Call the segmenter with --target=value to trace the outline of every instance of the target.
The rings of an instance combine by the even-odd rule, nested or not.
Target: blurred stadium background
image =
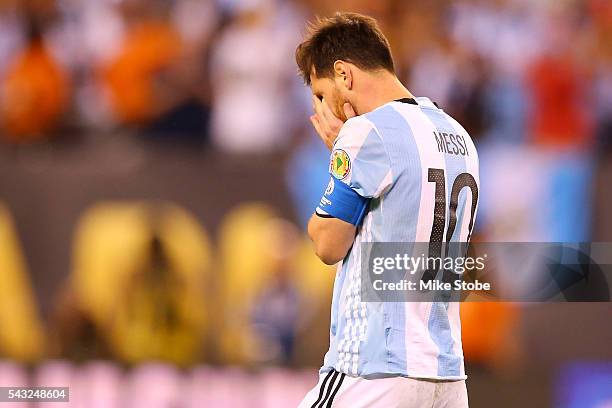
[[[400,77],[414,94],[430,97],[467,127],[477,143],[481,158],[482,195],[475,239],[482,241],[612,241],[612,3],[608,0],[429,0],[0,0],[0,385],[71,386],[71,407],[294,407],[314,384],[327,345],[330,297],[334,270],[315,259],[303,228],[327,181],[328,153],[309,125],[310,94],[297,77],[293,54],[308,19],[343,9],[376,16],[391,41]],[[610,304],[532,304],[474,303],[461,305],[471,407],[612,407],[612,308]]]

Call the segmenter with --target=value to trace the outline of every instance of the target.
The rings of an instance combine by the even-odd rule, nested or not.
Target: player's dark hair
[[[318,78],[333,78],[333,65],[336,60],[342,60],[353,64],[362,69],[373,71],[383,69],[393,73],[394,65],[388,41],[379,28],[375,19],[357,13],[339,12],[332,17],[320,18],[309,24],[307,38],[297,46],[295,55],[300,74],[306,84],[310,86],[310,75],[313,68]]]

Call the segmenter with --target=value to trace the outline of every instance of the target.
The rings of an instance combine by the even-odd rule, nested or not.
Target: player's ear
[[[349,91],[352,89],[352,73],[350,65],[345,62],[341,60],[336,60],[334,63],[334,71],[335,75],[339,77]]]

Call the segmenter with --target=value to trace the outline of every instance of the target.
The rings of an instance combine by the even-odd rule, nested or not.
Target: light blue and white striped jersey
[[[340,154],[348,154],[349,160],[340,171],[343,181],[361,196],[371,198],[368,211],[358,230],[352,249],[338,267],[333,293],[329,348],[321,372],[333,369],[351,376],[372,377],[392,375],[437,379],[466,379],[462,350],[459,303],[429,302],[362,302],[361,297],[361,242],[430,242],[435,220],[438,231],[442,220],[444,239],[449,226],[448,215],[453,183],[463,172],[476,183],[475,189],[463,188],[454,197],[456,204],[456,226],[451,228],[451,241],[468,242],[473,224],[472,203],[476,201],[479,183],[478,156],[470,136],[460,124],[426,98],[405,99],[388,103],[366,114],[349,119],[342,128],[333,148],[332,161]],[[446,197],[436,197],[436,187],[443,182]],[[436,202],[448,203],[441,216]]]

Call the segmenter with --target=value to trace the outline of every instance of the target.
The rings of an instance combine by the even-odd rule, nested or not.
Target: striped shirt
[[[321,373],[334,369],[349,376],[372,377],[392,375],[437,379],[465,379],[458,303],[432,302],[364,302],[361,298],[361,257],[360,244],[364,242],[429,242],[436,226],[442,236],[454,242],[468,242],[473,224],[472,200],[477,201],[477,194],[471,188],[462,188],[454,198],[456,205],[456,225],[449,230],[448,203],[441,217],[434,217],[434,211],[440,210],[436,202],[451,203],[451,188],[456,178],[466,172],[473,181],[477,193],[479,184],[477,153],[470,136],[460,124],[426,98],[406,99],[390,102],[366,114],[349,119],[342,128],[332,150],[332,161],[340,152],[349,154],[350,163],[342,180],[361,196],[371,198],[367,214],[359,227],[352,249],[338,266],[333,293],[329,350],[326,354]],[[444,179],[445,197],[436,197],[436,187],[442,180],[434,182],[436,177]]]

